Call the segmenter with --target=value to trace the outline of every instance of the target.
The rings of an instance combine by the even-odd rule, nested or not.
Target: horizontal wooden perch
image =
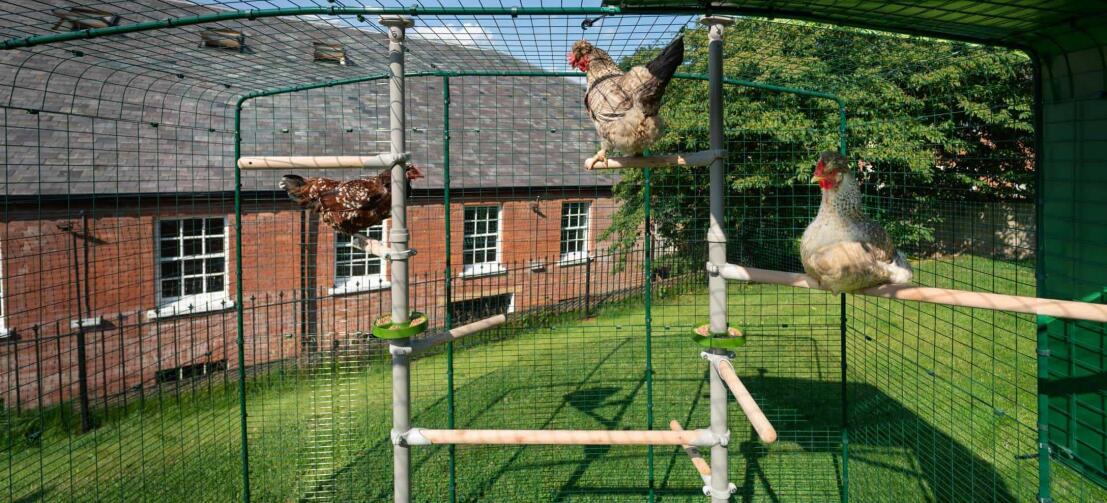
[[[704,481],[705,485],[709,485],[711,472],[710,466],[707,461],[703,458],[698,448],[692,445],[686,444],[682,446],[689,457],[694,467]],[[669,423],[671,431],[685,431],[677,420],[673,419]]]
[[[259,170],[294,170],[317,169],[349,169],[386,168],[407,160],[408,156],[404,154],[383,153],[378,155],[368,156],[265,156],[241,157],[238,161],[238,167],[242,169]]]
[[[717,158],[725,156],[725,150],[707,150],[703,151],[662,156],[626,157],[609,157],[606,162],[596,162],[594,157],[589,158],[584,162],[585,169],[657,168],[684,166],[706,166],[710,164]]]
[[[724,359],[713,360],[713,367],[730,390],[739,405],[756,431],[761,441],[767,444],[775,442],[777,438],[777,433],[750,393],[738,377],[730,362]]]
[[[507,321],[506,315],[500,314],[471,323],[454,328],[425,338],[412,340],[411,344],[412,350],[416,352],[424,350],[437,345],[452,341],[501,325]]]
[[[882,285],[851,293],[863,295],[964,307],[988,309],[1107,323],[1107,305],[1094,304],[1083,302],[1040,298],[908,285]],[[724,279],[786,285],[797,287],[819,289],[817,281],[804,274],[749,268],[728,263],[719,270]]]
[[[717,437],[707,430],[675,431],[575,430],[453,430],[413,428],[400,437],[409,445],[463,444],[474,445],[690,445],[700,447],[709,447],[718,443]]]

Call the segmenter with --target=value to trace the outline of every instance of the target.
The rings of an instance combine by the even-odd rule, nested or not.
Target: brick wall
[[[9,211],[3,230],[5,325],[11,334],[0,342],[0,396],[6,406],[26,409],[74,398],[78,390],[77,335],[70,323],[80,317],[103,316],[104,323],[85,332],[86,372],[93,402],[156,386],[158,372],[190,365],[225,361],[227,370],[237,369],[235,311],[229,307],[176,317],[153,317],[149,311],[157,306],[156,233],[158,219],[221,216],[227,221],[226,275],[229,298],[235,290],[233,206],[226,200],[159,201],[86,208],[33,208]],[[596,241],[616,207],[606,190],[545,191],[538,201],[529,193],[489,193],[455,197],[450,214],[454,301],[504,294],[513,294],[516,312],[638,286],[642,278],[635,261],[621,273],[612,272],[614,258],[604,255],[605,243]],[[244,332],[245,361],[248,366],[306,356],[313,351],[325,351],[344,334],[367,332],[373,319],[391,309],[388,289],[333,295],[335,268],[335,233],[281,199],[259,197],[247,202],[242,226],[243,282]],[[434,327],[443,324],[447,305],[445,290],[445,215],[439,197],[415,197],[408,213],[412,246],[419,252],[412,260],[411,306],[428,314]],[[500,205],[503,274],[469,278],[456,277],[462,266],[464,206]],[[565,201],[590,201],[589,250],[597,259],[592,264],[559,265],[561,206]],[[75,267],[80,271],[81,291],[76,290]],[[88,214],[87,229],[77,211]]]

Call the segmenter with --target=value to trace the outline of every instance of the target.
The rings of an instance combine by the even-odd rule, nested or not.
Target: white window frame
[[[388,261],[362,251],[355,247],[350,246],[353,252],[366,254],[365,260],[380,260],[381,268],[379,274],[354,276],[339,278],[337,273],[339,264],[338,260],[337,247],[341,241],[349,242],[352,238],[347,234],[335,232],[334,286],[328,290],[330,295],[336,295],[379,290],[391,287],[388,274]],[[381,231],[381,243],[387,246],[388,242],[388,220],[380,223]]]
[[[463,257],[462,261],[463,267],[461,277],[473,277],[500,274],[506,273],[506,269],[502,264],[501,260],[503,255],[502,246],[503,241],[502,237],[503,233],[503,209],[501,205],[497,204],[490,205],[472,205],[463,207]],[[471,236],[464,233],[464,225],[466,222],[465,212],[471,208],[495,208],[497,229],[495,234],[496,242],[495,250],[496,256],[496,260],[469,264],[464,263],[465,244],[465,239]],[[480,236],[490,236],[491,234],[486,232]]]
[[[564,201],[562,205],[560,218],[564,218],[565,209],[570,205],[584,205],[585,209],[584,214],[584,223],[583,227],[578,227],[568,228],[564,226],[560,226],[559,233],[559,266],[565,266],[583,264],[590,260],[590,245],[589,247],[592,205],[591,201]],[[583,231],[583,250],[578,252],[560,253],[560,247],[564,242],[564,234],[566,230],[579,230]]]
[[[227,217],[220,215],[204,215],[200,216],[184,216],[168,218],[159,218],[155,220],[155,293],[157,301],[157,308],[146,312],[147,318],[152,319],[195,314],[199,313],[226,310],[235,306],[229,295],[229,281],[230,273],[228,265],[229,224]],[[165,221],[182,221],[192,219],[208,220],[217,218],[223,221],[223,246],[221,255],[224,261],[223,274],[224,283],[222,291],[188,295],[183,295],[184,286],[182,281],[182,295],[178,297],[162,298],[161,265],[163,261],[161,255],[161,223]],[[205,255],[191,256],[205,259],[218,257],[215,253]],[[178,259],[184,259],[183,253]]]

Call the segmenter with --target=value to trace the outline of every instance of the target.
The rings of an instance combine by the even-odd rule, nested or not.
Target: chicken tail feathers
[[[888,282],[894,284],[902,284],[909,283],[913,277],[913,272],[912,268],[903,252],[896,250],[892,263],[887,264]]]
[[[672,78],[677,68],[683,62],[685,49],[683,36],[680,36],[675,39],[653,60],[645,65],[650,74],[654,77],[666,83]],[[661,86],[661,90],[664,91],[664,86]]]

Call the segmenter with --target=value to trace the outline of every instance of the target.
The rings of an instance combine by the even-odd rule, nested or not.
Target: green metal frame
[[[241,155],[241,114],[244,103],[254,98],[387,79],[390,75],[382,73],[365,76],[274,88],[247,93],[237,100],[234,113],[235,191],[235,243],[236,299],[243,297],[242,277],[241,234],[242,212],[241,171],[237,162]],[[407,73],[405,77],[439,77],[443,79],[444,203],[448,209],[450,204],[450,174],[449,149],[450,133],[449,116],[450,94],[449,79],[456,77],[580,77],[580,72],[510,71],[432,71]],[[647,429],[654,429],[653,405],[652,326],[652,268],[651,245],[647,235],[644,266],[645,336],[645,376],[647,388]],[[236,302],[235,306],[238,331],[238,342],[241,445],[243,464],[243,502],[250,502],[244,351],[242,335],[244,323],[244,308],[242,302]],[[842,98],[829,93],[728,78],[723,78],[724,84],[831,100],[835,103],[839,118],[839,151],[846,154],[846,106]],[[843,293],[841,326],[842,350],[841,358],[842,380],[842,431],[843,481],[848,475],[848,450],[845,349],[845,297]],[[453,342],[447,344],[447,427],[455,428],[455,412]],[[450,502],[456,501],[456,449],[451,445],[448,450]],[[655,500],[654,449],[650,447],[647,452],[649,502]],[[651,188],[650,179],[651,169],[645,171],[644,201],[646,224],[649,229]],[[446,280],[446,302],[448,307],[452,294],[450,257],[447,252],[445,268]],[[710,78],[704,74],[677,73],[674,78],[706,81]],[[450,247],[450,215],[445,211],[446,247]],[[445,323],[448,330],[452,326],[452,317],[447,306]],[[843,483],[842,501],[848,501],[847,483]]]

